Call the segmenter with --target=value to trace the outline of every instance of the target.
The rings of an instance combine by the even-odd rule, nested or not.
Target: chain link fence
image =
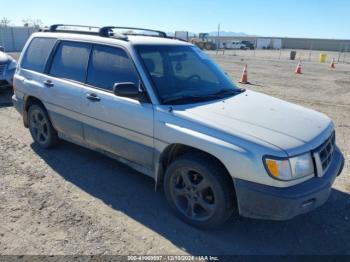
[[[325,53],[326,57],[325,63],[330,63],[334,57],[336,63],[343,63],[350,64],[350,46],[347,50],[338,52],[332,51],[307,50],[297,49],[264,50],[265,49],[247,50],[229,50],[207,51],[209,54],[223,55],[243,57],[253,57],[265,59],[280,60],[290,60],[291,52],[296,50],[295,60],[298,61],[320,62],[320,55]]]

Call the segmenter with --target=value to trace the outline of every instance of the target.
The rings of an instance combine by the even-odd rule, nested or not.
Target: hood
[[[5,53],[0,51],[0,63],[5,63],[9,60],[9,56]]]
[[[251,91],[247,91],[243,93],[224,100],[214,102],[198,104],[176,106],[173,108],[174,113],[189,120],[211,127],[232,135],[242,135],[252,137],[275,146],[287,152],[287,154],[296,154],[303,150],[310,150],[318,146],[321,142],[319,140],[325,139],[329,136],[333,129],[332,121],[323,114],[288,102],[259,93]]]

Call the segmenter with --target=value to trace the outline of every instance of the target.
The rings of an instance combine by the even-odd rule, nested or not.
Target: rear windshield
[[[56,42],[56,39],[52,38],[33,38],[33,39],[26,50],[22,60],[21,66],[22,68],[31,70],[43,73],[49,56]]]
[[[163,102],[172,98],[181,96],[186,97],[190,96],[201,97],[213,97],[213,95],[223,90],[237,90],[237,88],[219,67],[204,53],[199,48],[192,46],[160,45],[155,46],[145,45],[138,45],[136,48],[146,67]]]

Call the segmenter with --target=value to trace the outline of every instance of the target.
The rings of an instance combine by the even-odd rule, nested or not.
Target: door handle
[[[46,87],[53,87],[54,85],[54,84],[51,80],[47,80],[43,82]]]
[[[91,101],[95,102],[99,102],[101,100],[99,96],[98,98],[98,95],[93,93],[90,93],[86,95],[86,98]]]

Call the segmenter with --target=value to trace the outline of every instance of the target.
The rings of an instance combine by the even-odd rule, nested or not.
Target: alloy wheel
[[[215,213],[216,205],[214,191],[208,180],[201,174],[195,170],[188,168],[180,168],[173,177],[171,183],[171,196],[178,210],[189,219],[199,221],[204,221],[208,219]]]
[[[49,137],[49,124],[47,119],[43,112],[39,110],[34,110],[31,112],[30,119],[30,127],[32,131],[32,133],[36,141],[42,144],[44,144],[48,141]]]

